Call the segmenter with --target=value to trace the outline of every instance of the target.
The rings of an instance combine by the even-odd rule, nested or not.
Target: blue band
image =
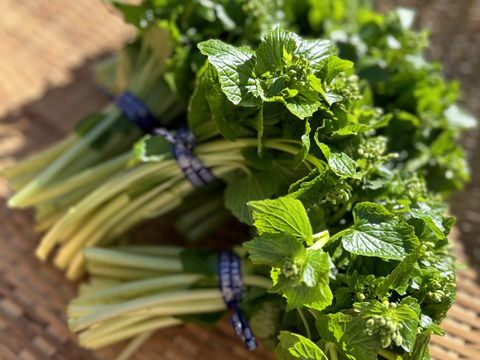
[[[241,270],[241,263],[238,255],[233,252],[221,252],[219,255],[218,267],[219,281],[219,286],[225,303],[228,309],[234,311],[231,321],[236,336],[241,336],[248,350],[253,350],[257,348],[257,342],[241,310],[241,303],[243,295],[243,286]]]
[[[184,174],[185,178],[195,187],[200,187],[215,181],[215,178],[211,172],[203,164],[200,159],[194,156],[192,152],[195,146],[195,137],[193,133],[188,130],[188,128],[183,128],[177,131],[173,137],[165,128],[158,128],[154,130],[155,134],[163,136],[168,141],[174,145],[173,150],[174,157],[178,165]]]
[[[125,91],[116,98],[114,99],[115,103],[124,115],[126,117],[133,123],[139,127],[144,133],[151,133],[154,128],[158,126],[158,122],[154,116],[147,108],[143,102],[128,91]]]

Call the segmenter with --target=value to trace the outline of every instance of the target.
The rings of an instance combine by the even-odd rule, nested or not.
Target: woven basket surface
[[[0,170],[65,136],[82,116],[99,109],[106,101],[96,88],[91,73],[91,62],[117,49],[132,37],[134,31],[125,25],[113,10],[98,0],[1,0],[0,8]],[[63,275],[52,266],[43,264],[36,259],[33,251],[40,236],[33,231],[33,215],[31,211],[13,211],[4,206],[10,190],[0,177],[0,360],[30,360],[63,359],[68,360],[111,359],[124,344],[92,352],[80,348],[66,325],[66,305],[75,294],[75,285],[64,280]],[[459,272],[457,301],[442,325],[448,336],[432,338],[431,353],[433,359],[480,359],[480,279],[478,275],[480,248],[480,153],[477,131],[471,131],[464,140],[472,167],[472,182],[464,193],[456,195],[451,202],[452,212],[460,218],[455,237],[459,260],[471,263],[470,269]],[[466,94],[465,105],[480,117],[480,77],[478,71],[480,63],[480,0],[462,0],[455,2],[448,0],[389,1],[381,0],[379,6],[387,8],[397,3],[419,8],[418,26],[430,28],[432,35],[431,57],[446,62],[446,77],[459,77]],[[195,325],[186,325],[157,332],[132,358],[136,360],[161,359],[273,359],[272,354],[262,349],[250,353],[234,338],[228,321],[223,321],[214,329],[205,329]],[[157,222],[142,230],[142,236],[152,236],[163,223]]]

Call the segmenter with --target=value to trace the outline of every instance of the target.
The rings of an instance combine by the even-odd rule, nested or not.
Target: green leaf
[[[329,255],[320,250],[308,249],[306,256],[286,259],[281,268],[273,268],[271,275],[274,285],[268,292],[281,293],[287,300],[287,304],[286,311],[305,306],[320,311],[324,309],[332,303],[333,297],[329,284],[329,274],[331,265]]]
[[[354,303],[354,309],[365,319],[372,319],[383,318],[381,325],[376,322],[371,331],[378,333],[383,337],[396,336],[389,328],[389,322],[394,324],[402,339],[401,343],[397,344],[403,348],[406,352],[411,352],[413,348],[419,325],[419,318],[421,311],[419,306],[417,300],[411,297],[403,298],[400,303],[389,303],[388,299],[381,302],[374,300],[368,302]]]
[[[400,295],[404,295],[411,279],[412,270],[416,265],[419,259],[424,256],[425,252],[425,247],[421,245],[417,249],[410,254],[406,256],[402,262],[388,275],[381,287],[378,293],[378,295],[380,298],[386,295],[389,289],[397,291]]]
[[[228,183],[227,187],[224,194],[225,202],[225,206],[232,211],[233,215],[246,224],[253,225],[253,218],[246,204],[255,200],[261,200],[270,198],[277,190],[278,184],[278,177],[274,176],[272,171],[268,171],[253,172],[249,175],[245,175],[241,177],[236,178]]]
[[[342,336],[345,332],[346,326],[352,321],[352,316],[339,312],[332,314],[319,314],[315,323],[317,329],[319,333],[322,340],[326,342],[336,343],[340,344]]]
[[[316,321],[316,326],[323,341],[329,342],[335,344],[337,350],[349,359],[354,360],[377,360],[377,353],[381,347],[381,343],[378,335],[368,335],[366,332],[366,323],[364,319],[360,317],[354,317],[339,312],[334,314],[321,314]]]
[[[304,201],[313,200],[311,201],[316,201],[320,198],[323,198],[328,190],[328,186],[326,182],[328,175],[329,171],[327,171],[320,173],[318,169],[314,169],[311,173],[306,176],[290,186],[287,197],[295,199],[300,199]]]
[[[355,225],[344,233],[342,243],[345,250],[359,255],[379,257],[383,259],[396,260],[402,260],[419,245],[418,239],[415,235],[414,228],[403,222],[391,213],[383,206],[375,203],[364,202],[356,205],[353,211],[354,221]]]
[[[200,138],[204,138],[211,133],[211,130],[202,130],[206,128],[206,123],[212,127],[211,121],[206,121],[212,118],[212,112],[206,96],[215,81],[214,78],[217,74],[215,68],[207,63],[202,69],[200,69],[197,75],[197,85],[190,99],[188,106],[188,111],[187,115],[188,121],[188,125],[193,132],[195,132],[196,136]]]
[[[279,233],[285,233],[290,234],[303,241],[306,241],[308,245],[312,245],[312,231],[308,217],[303,204],[298,200],[286,198],[280,198],[275,200],[254,201],[250,201],[248,205],[253,217],[255,226],[260,234],[268,233],[272,234]]]
[[[302,143],[302,147],[299,153],[296,154],[294,159],[293,162],[293,168],[298,168],[303,162],[307,156],[309,152],[310,148],[310,134],[311,128],[309,123],[307,119],[305,122],[305,131],[304,135],[302,135],[301,139]]]
[[[309,287],[303,284],[294,288],[290,286],[284,290],[283,295],[287,300],[287,304],[286,311],[290,311],[296,308],[308,307],[319,311],[323,310],[333,302],[333,295],[329,286],[327,285],[318,285],[314,287]]]
[[[313,115],[319,108],[321,104],[319,98],[318,92],[305,89],[303,89],[294,97],[290,97],[285,100],[287,109],[293,114],[299,118],[304,119]]]
[[[247,164],[257,170],[267,170],[272,168],[274,159],[274,155],[273,151],[264,149],[261,156],[258,155],[258,149],[250,148],[243,148],[241,151],[244,158]]]
[[[144,2],[143,4],[131,5],[118,1],[112,1],[112,3],[117,9],[123,13],[125,22],[131,24],[135,26],[139,29],[145,28],[145,23],[147,23],[147,12],[152,10],[152,4],[149,2]]]
[[[303,55],[309,60],[310,64],[313,69],[318,70],[323,66],[327,59],[330,55],[333,49],[332,44],[330,40],[307,40],[301,39],[296,41],[298,45],[296,53]]]
[[[224,113],[224,109],[228,100],[221,90],[219,84],[214,84],[207,93],[206,96],[210,109],[213,115],[213,119],[216,126],[221,135],[226,139],[230,141],[235,141],[236,137],[235,131],[231,128],[229,120],[225,117]]]
[[[305,360],[328,360],[328,359],[321,349],[314,343],[310,340],[300,335],[286,331],[281,331],[280,335],[278,336],[279,342],[275,351],[276,358],[279,360],[294,360],[298,359]]]
[[[186,249],[180,255],[180,259],[182,263],[184,272],[190,274],[218,275],[218,253],[211,251],[204,250]]]
[[[422,202],[418,202],[415,208],[410,208],[409,212],[414,218],[423,220],[425,223],[433,232],[438,239],[444,239],[448,234],[443,224],[443,220],[444,218],[442,214],[447,210],[447,207],[443,205],[439,206],[431,206],[426,203]]]
[[[353,124],[344,127],[338,130],[333,132],[332,135],[331,140],[334,141],[338,141],[343,139],[346,137],[363,133],[370,130],[371,128],[370,126],[362,124]]]
[[[308,82],[313,89],[324,96],[324,89],[322,83],[322,81],[313,74],[309,74],[307,78],[308,80]]]
[[[400,331],[403,341],[401,346],[404,350],[408,352],[412,352],[415,342],[418,331],[419,325],[419,319],[421,311],[420,307],[416,299],[411,297],[407,297],[402,300],[400,304],[397,308],[395,312],[395,316],[401,321],[403,326]]]
[[[377,360],[377,353],[381,347],[381,342],[377,336],[368,335],[365,331],[365,320],[358,317],[355,317],[347,326],[344,334],[340,340],[342,345],[342,350],[347,357],[352,360]]]
[[[253,263],[271,266],[271,277],[273,281],[273,286],[268,292],[282,294],[287,300],[287,311],[306,306],[320,311],[332,304],[333,296],[329,284],[329,278],[331,263],[329,254],[314,248],[305,249],[302,242],[297,238],[288,234],[265,234],[244,244],[245,248],[249,254]]]
[[[343,99],[344,98],[340,95],[329,92],[326,92],[323,94],[324,98],[330,106],[334,104],[335,103],[341,102]]]
[[[328,285],[329,280],[328,276],[331,266],[328,253],[323,252],[318,250],[308,250],[306,256],[306,261],[302,269],[301,279],[303,283],[310,287],[313,287],[321,285]]]
[[[298,258],[303,259],[306,255],[306,250],[300,241],[296,238],[288,234],[264,234],[263,236],[244,243],[243,245],[248,252],[253,263],[258,264],[268,265],[272,267],[281,267],[286,258]]]
[[[163,137],[159,136],[146,135],[134,145],[133,152],[136,158],[144,162],[158,162],[167,159],[173,158],[172,148],[172,144]]]
[[[429,349],[430,334],[425,334],[427,335],[418,335],[412,352],[410,353],[405,354],[402,359],[405,360],[430,360]]]
[[[281,30],[280,26],[275,28],[275,29],[268,31],[255,53],[257,60],[257,74],[262,75],[269,72],[273,73],[282,69],[285,63],[284,56],[284,52],[290,55],[294,53],[297,47],[297,43],[296,41],[298,37],[293,33]]]
[[[347,177],[355,177],[356,173],[356,162],[353,160],[346,154],[337,150],[332,150],[325,144],[318,141],[318,137],[316,135],[317,145],[319,146],[327,160],[329,166],[337,175]]]
[[[420,319],[419,323],[422,329],[422,333],[420,334],[435,334],[440,336],[444,336],[445,332],[438,325],[433,322],[432,318],[424,314],[422,314],[420,318]]]
[[[257,94],[258,92],[255,79],[255,56],[254,52],[246,48],[239,48],[225,43],[219,40],[209,40],[198,44],[198,47],[203,54],[208,56],[209,61],[217,69],[221,85],[222,91],[232,103],[249,107],[253,107],[261,105],[261,101]]]
[[[335,56],[330,56],[323,66],[320,72],[317,76],[324,81],[327,85],[330,84],[337,75],[345,71],[345,70],[353,67],[353,63],[347,60],[343,60]]]

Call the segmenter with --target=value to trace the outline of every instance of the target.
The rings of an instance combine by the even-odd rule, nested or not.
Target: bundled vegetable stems
[[[81,286],[79,296],[71,302],[68,309],[69,323],[72,330],[81,333],[79,337],[81,345],[94,349],[150,331],[182,323],[181,315],[226,312],[226,306],[219,289],[217,276],[184,272],[181,256],[185,249],[178,247],[156,246],[128,246],[106,249],[98,248],[89,248],[84,250],[88,270],[91,274],[90,283]],[[244,273],[243,278],[244,285],[268,289],[271,285],[270,279],[262,276]]]
[[[39,230],[45,230],[59,214],[91,191],[107,177],[126,167],[131,157],[126,151],[130,149],[133,143],[142,136],[142,130],[124,116],[121,109],[113,102],[105,107],[100,113],[90,115],[80,121],[72,135],[51,148],[5,171],[4,175],[17,193],[9,200],[9,205],[15,207],[37,206]],[[164,28],[153,27],[144,33],[140,41],[125,48],[120,56],[117,72],[117,87],[115,96],[127,91],[142,101],[154,115],[161,119],[162,124],[168,124],[183,109],[163,78],[172,49],[171,39]]]
[[[107,181],[77,204],[55,224],[42,240],[37,250],[37,254],[42,260],[46,258],[55,245],[61,245],[54,262],[61,269],[68,268],[67,277],[74,280],[83,273],[82,247],[86,246],[107,245],[140,223],[171,211],[179,206],[182,202],[194,189],[191,183],[186,179],[175,161],[165,159],[160,162],[142,163],[118,173],[111,180]],[[257,139],[246,139],[232,144],[221,140],[198,146],[195,153],[218,179],[238,169],[246,172],[246,176],[251,175],[239,150],[249,145],[254,148],[258,147]],[[295,148],[281,141],[280,140],[265,141],[265,147],[282,148],[296,152]]]

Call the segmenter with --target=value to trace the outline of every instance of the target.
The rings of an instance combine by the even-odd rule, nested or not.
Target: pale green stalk
[[[96,214],[103,215],[104,209],[111,209],[107,217],[103,216],[98,216],[92,217],[85,227],[82,228],[68,244],[68,249],[62,249],[57,256],[59,263],[72,263],[72,259],[79,253],[82,246],[94,246],[106,236],[109,231],[110,231],[123,221],[125,216],[127,216],[131,213],[136,211],[137,203],[141,203],[143,195],[131,201],[129,197],[125,192],[109,202],[103,207],[96,211]],[[155,189],[158,192],[169,187],[175,180],[175,178],[162,184],[162,186]],[[123,204],[119,205],[115,202],[121,201],[116,199],[123,199]]]
[[[85,248],[83,251],[86,260],[89,261],[100,263],[107,265],[131,267],[140,269],[171,272],[179,272],[183,271],[183,266],[180,260],[167,257],[163,257],[143,255],[123,253],[118,252],[114,250],[101,248]]]
[[[131,184],[145,176],[162,170],[162,168],[169,165],[176,166],[173,162],[166,161],[166,165],[162,163],[163,166],[158,166],[158,163],[140,164],[139,166],[133,167],[120,174],[98,188],[74,207],[70,208],[68,212],[64,215],[46,235],[42,240],[36,251],[37,256],[44,261],[49,253],[55,245],[57,238],[69,227],[87,213],[116,194],[128,188]]]
[[[155,277],[163,275],[166,272],[162,271],[145,270],[143,269],[127,268],[120,266],[107,266],[103,264],[87,262],[86,269],[90,275],[107,278],[122,280],[139,280],[139,279]]]
[[[80,334],[79,337],[80,342],[89,341],[93,339],[101,337],[117,331],[122,328],[128,327],[129,325],[136,324],[145,320],[145,316],[125,316],[121,317],[115,318],[94,325]]]
[[[141,333],[179,325],[183,323],[181,320],[175,318],[169,317],[159,317],[142,322],[139,324],[133,325],[127,328],[116,331],[107,336],[89,341],[84,341],[80,340],[81,345],[89,348],[94,349],[100,348],[114,343],[123,340],[130,338]]]
[[[99,244],[108,245],[110,241],[114,240],[123,233],[134,226],[130,224],[135,213],[142,211],[144,197],[148,198],[149,192],[129,203],[128,202],[122,207],[111,207],[116,210],[103,222],[96,222],[89,232],[83,230],[78,234],[78,238],[74,240],[75,244],[68,247],[71,249],[75,246],[74,251],[65,251],[65,254],[59,253],[63,260],[69,263],[69,266],[66,275],[69,280],[74,280],[83,274],[84,266],[84,259],[80,250],[81,246],[92,247]],[[167,195],[162,208],[162,214],[170,211],[177,207],[181,200],[174,198],[168,197],[169,193],[162,195],[160,187],[153,190],[161,194],[157,198],[163,198]],[[178,179],[174,178],[163,184],[163,188],[167,188]],[[123,230],[122,226],[126,226],[127,230]]]
[[[39,193],[29,198],[24,202],[25,206],[29,206],[46,201],[82,187],[91,183],[99,179],[105,180],[106,177],[124,168],[128,162],[132,157],[131,152],[128,152],[114,158],[98,165],[90,167],[81,172],[76,175],[65,180],[45,188]]]
[[[69,320],[69,325],[72,331],[81,331],[96,323],[127,314],[134,311],[146,308],[169,304],[176,304],[187,301],[194,301],[214,299],[221,297],[220,289],[193,289],[163,294],[159,294],[136,299],[124,302],[120,304],[109,306],[108,310],[102,309],[81,318]]]
[[[119,284],[124,283],[123,281],[115,279],[100,277],[90,274],[87,285],[86,283],[81,283],[89,286],[93,286],[93,287],[97,286],[101,286],[103,287],[119,285]]]
[[[156,245],[130,245],[126,246],[116,246],[115,249],[117,251],[124,251],[129,253],[133,253],[147,255],[155,256],[178,257],[184,249],[183,247],[170,245],[164,245],[160,246]]]
[[[138,310],[130,313],[128,316],[143,316],[146,318],[150,318],[156,316],[176,316],[192,314],[199,314],[224,311],[227,310],[225,303],[222,297],[217,299],[210,299],[203,301],[196,300],[183,303],[169,305],[165,305]]]
[[[27,185],[19,192],[10,199],[8,203],[10,207],[21,207],[24,201],[39,191],[52,180],[70,163],[75,160],[76,156],[82,151],[87,148],[97,139],[110,127],[115,123],[120,115],[120,111],[114,106],[108,106],[105,111],[106,114],[103,120],[82,137],[81,141],[76,142],[73,146],[69,147],[61,156],[51,163]]]
[[[81,172],[89,168],[94,166],[101,169],[102,164],[108,163],[112,158],[116,158],[120,154],[125,154],[127,153],[132,154],[131,149],[133,145],[141,136],[141,132],[136,126],[132,125],[130,131],[127,133],[114,133],[108,140],[108,141],[99,148],[95,148],[89,147],[81,157],[71,164],[63,171],[60,178],[62,181],[76,176]],[[58,182],[57,180],[51,182],[52,186]]]
[[[380,355],[388,360],[396,360],[399,356],[399,355],[392,352],[386,349],[383,349],[383,348],[379,350],[378,353]]]
[[[128,360],[139,348],[143,346],[143,345],[154,333],[154,331],[147,331],[145,332],[140,334],[130,341],[128,345],[124,347],[120,353],[113,359],[115,360]]]
[[[245,274],[247,275],[243,275],[242,280],[244,285],[249,286],[258,287],[266,289],[270,289],[273,285],[272,281],[268,278],[263,276],[255,275],[251,275]]]
[[[189,183],[186,179],[182,178],[173,186],[155,198],[151,198],[151,200],[145,203],[143,207],[123,222],[118,224],[118,225],[110,234],[110,238],[114,239],[126,232],[135,226],[147,220],[164,214],[178,207],[186,196],[194,190],[193,186]]]
[[[145,212],[145,207],[154,200],[164,202],[164,206],[162,208],[165,213],[178,205],[177,200],[170,197],[164,200],[165,192],[168,196],[168,190],[178,182],[183,180],[183,175],[178,174],[167,181],[147,192],[129,201],[129,205],[119,209],[115,215],[102,225],[102,229],[98,229],[99,233],[101,232],[104,240],[111,239],[115,239],[120,228],[126,227],[134,217],[138,214]],[[95,245],[91,240],[88,244]],[[98,241],[103,240],[99,238]],[[128,230],[131,228],[129,225]],[[123,230],[120,234],[124,233]]]
[[[131,317],[148,319],[157,316],[176,316],[190,314],[210,312],[217,312],[226,310],[224,299],[220,297],[215,299],[199,300],[195,299],[191,300],[186,300],[173,304],[164,304],[156,306],[144,308],[126,313],[120,317],[129,318]],[[68,311],[68,316],[71,320],[84,318],[94,313],[106,312],[110,311],[112,307],[120,305],[131,300],[127,300],[122,302],[118,302],[113,304],[97,305],[70,305]],[[141,298],[146,298],[150,296],[160,295],[157,293],[145,293]],[[175,289],[178,291],[187,289]],[[117,319],[117,317],[111,319]]]
[[[14,182],[16,177],[38,171],[62,154],[78,140],[78,136],[76,134],[72,134],[54,145],[38,154],[32,156],[5,170],[0,174],[8,180]]]
[[[127,205],[129,201],[128,195],[124,195],[117,197],[112,201],[100,208],[98,212],[87,221],[81,229],[73,235],[60,250],[57,255],[54,262],[59,269],[65,269],[69,264],[76,253],[80,252],[83,246],[90,236],[94,234],[97,228],[111,217],[121,208]]]
[[[113,286],[107,287],[95,293],[84,296],[78,297],[71,302],[72,305],[93,303],[100,302],[108,302],[109,300],[120,299],[126,297],[131,297],[149,291],[158,291],[175,287],[181,287],[194,284],[205,276],[204,275],[198,274],[182,274],[177,274],[158,277],[125,283]]]

